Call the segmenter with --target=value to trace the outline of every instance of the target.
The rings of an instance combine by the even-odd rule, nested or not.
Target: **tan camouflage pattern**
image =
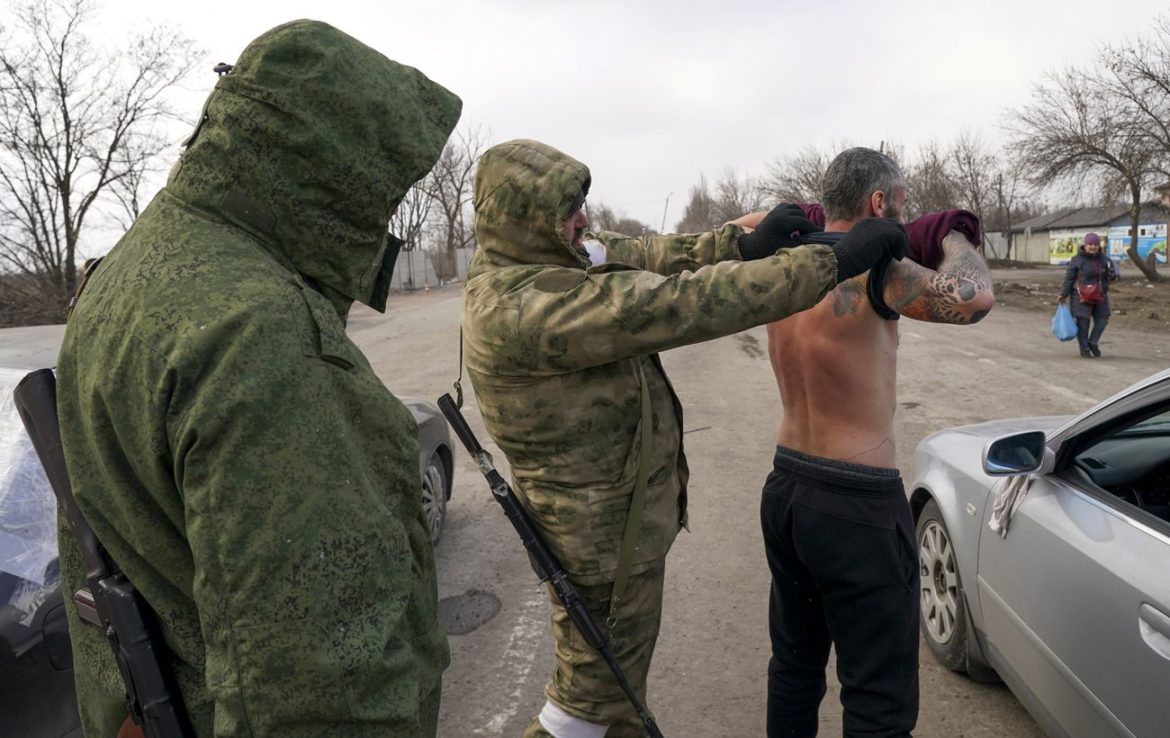
[[[607,738],[642,738],[646,733],[643,725],[598,652],[591,648],[578,631],[550,588],[552,630],[555,642],[556,665],[553,677],[546,687],[546,697],[575,717],[597,724],[610,726],[606,733]],[[647,680],[661,619],[665,567],[659,565],[632,577],[628,584],[629,597],[623,599],[615,615],[615,624],[610,634],[610,645],[640,700],[645,704]],[[610,585],[581,586],[577,589],[593,617],[600,623],[605,623],[609,615]],[[524,734],[524,738],[547,738],[550,734],[534,719]]]
[[[64,447],[77,500],[98,537],[159,617],[196,737],[434,736],[441,674],[450,657],[439,622],[433,552],[420,501],[417,428],[408,410],[390,394],[344,331],[344,318],[352,299],[381,308],[389,285],[388,218],[410,184],[433,164],[458,117],[460,101],[443,88],[324,23],[300,21],[277,27],[252,43],[210,97],[205,120],[163,189],[95,271],[69,322],[58,364],[59,409]],[[82,721],[88,738],[112,738],[126,715],[119,676],[108,646],[97,629],[80,624],[70,603],[68,613]],[[83,585],[83,567],[76,546],[63,529],[60,544],[66,593]]]
[[[612,233],[595,234],[608,248],[609,263],[591,268],[586,254],[570,245],[561,227],[573,203],[580,201],[590,173],[584,165],[545,144],[521,139],[496,146],[484,153],[477,170],[474,199],[478,250],[469,270],[462,315],[467,367],[486,428],[509,460],[517,494],[600,622],[606,622],[620,548],[642,452],[650,455],[650,471],[629,581],[618,607],[612,633],[618,659],[642,695],[658,630],[665,556],[686,519],[687,465],[682,444],[683,410],[658,360],[658,351],[738,332],[813,306],[836,284],[836,260],[828,247],[804,247],[746,264],[737,260],[738,226],[728,225],[706,234],[653,236],[635,239]],[[549,699],[571,714],[595,723],[615,723],[608,736],[643,735],[634,713],[597,655],[587,648],[551,593],[558,669],[546,689]],[[647,386],[651,404],[651,429],[642,434],[642,384]],[[534,722],[525,736],[544,734]]]
[[[510,461],[516,489],[552,549],[577,584],[600,584],[612,581],[638,465],[641,383],[648,382],[652,401],[652,461],[645,508],[632,572],[659,566],[685,519],[687,468],[681,440],[682,409],[656,357],[658,351],[739,332],[813,306],[835,285],[836,261],[827,246],[802,247],[752,262],[738,262],[735,242],[742,230],[732,224],[705,234],[653,236],[636,239],[610,233],[596,234],[611,250],[610,263],[585,269],[589,259],[569,245],[560,225],[590,174],[584,165],[544,144],[520,139],[493,147],[481,159],[475,182],[475,228],[480,248],[473,260],[465,290],[463,317],[466,364],[487,429]]]

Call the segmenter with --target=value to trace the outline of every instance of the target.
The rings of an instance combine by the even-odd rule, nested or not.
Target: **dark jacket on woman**
[[[1070,260],[1060,292],[1060,298],[1066,298],[1075,293],[1075,285],[1083,285],[1095,282],[1100,282],[1107,301],[1110,281],[1117,278],[1116,270],[1112,263],[1101,248],[1096,254],[1089,254],[1082,245],[1076,255]]]

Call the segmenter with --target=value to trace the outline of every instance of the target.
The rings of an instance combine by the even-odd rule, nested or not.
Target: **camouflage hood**
[[[572,210],[582,204],[589,188],[590,174],[586,166],[560,151],[536,141],[520,139],[500,144],[485,152],[478,165],[474,189],[475,232],[479,247],[469,270],[469,279],[493,267],[538,264],[585,268],[590,265],[587,254],[572,247],[563,230],[563,224]]]
[[[203,115],[166,187],[171,194],[248,231],[280,259],[322,287],[335,303],[356,300],[383,311],[398,244],[388,237],[388,221],[407,190],[433,166],[460,115],[460,99],[413,68],[397,64],[370,47],[324,23],[302,20],[284,24],[259,37],[245,49],[233,71],[221,77],[206,103]]]

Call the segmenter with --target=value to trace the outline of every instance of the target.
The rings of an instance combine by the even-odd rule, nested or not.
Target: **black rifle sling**
[[[56,388],[55,377],[51,369],[45,368],[33,372],[25,376],[18,385],[16,392],[24,401],[18,403],[18,410],[55,495],[77,540],[87,568],[86,580],[107,576],[111,572],[105,553],[92,530],[78,508],[64,464],[44,463],[44,460],[63,456],[59,427],[56,411]],[[42,402],[44,407],[34,409],[28,406],[28,402]],[[36,421],[31,417],[35,411]]]

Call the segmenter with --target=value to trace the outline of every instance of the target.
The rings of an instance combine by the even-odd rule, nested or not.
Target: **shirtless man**
[[[768,325],[770,356],[781,394],[784,412],[773,469],[763,489],[761,518],[772,583],[769,618],[772,647],[768,685],[768,736],[803,737],[817,734],[818,706],[826,690],[825,672],[831,643],[836,646],[846,736],[908,737],[916,722],[918,707],[917,660],[918,632],[917,568],[912,516],[895,462],[896,359],[898,344],[898,315],[931,322],[966,324],[978,322],[994,305],[989,269],[965,237],[954,230],[922,246],[916,256],[929,267],[907,259],[889,263],[879,296],[866,292],[872,273],[843,282],[812,309]],[[877,216],[900,220],[905,196],[904,178],[896,163],[876,150],[856,148],[843,152],[828,166],[824,186],[825,231],[846,232],[861,218]]]

